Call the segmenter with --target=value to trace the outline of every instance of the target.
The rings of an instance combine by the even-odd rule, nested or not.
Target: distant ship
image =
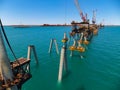
[[[15,28],[25,28],[32,27],[30,25],[11,25]]]

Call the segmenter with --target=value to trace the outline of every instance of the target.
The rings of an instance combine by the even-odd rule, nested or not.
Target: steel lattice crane
[[[86,18],[87,20],[86,16],[86,14],[85,16],[80,8],[80,6],[78,0],[74,0],[75,2],[75,4],[80,14],[80,16],[83,22],[85,22],[87,21]]]

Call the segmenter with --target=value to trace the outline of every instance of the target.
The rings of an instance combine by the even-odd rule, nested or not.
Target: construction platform
[[[6,79],[6,83],[4,80],[0,80],[0,81],[2,85],[0,86],[2,86],[2,90],[3,90],[10,87],[17,86],[19,90],[21,90],[22,84],[23,84],[32,77],[31,73],[29,72],[30,70],[28,69],[31,69],[26,67],[29,67],[30,62],[30,58],[29,60],[25,58],[19,58],[19,59],[10,63],[11,65],[11,66],[14,76],[13,80],[8,79],[7,81]]]
[[[24,65],[28,63],[30,63],[30,58],[29,60],[25,58],[21,58],[17,59],[17,61],[11,62],[12,69],[14,69]]]

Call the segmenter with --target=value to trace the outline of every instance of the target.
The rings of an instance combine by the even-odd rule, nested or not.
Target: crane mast
[[[93,12],[92,23],[95,24],[96,22],[96,14],[94,9]]]

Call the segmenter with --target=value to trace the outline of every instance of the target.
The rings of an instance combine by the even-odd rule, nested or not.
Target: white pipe
[[[76,40],[74,38],[73,45],[74,46],[76,46]]]
[[[49,49],[48,53],[51,53],[51,51],[53,44],[53,39],[51,39]]]
[[[83,33],[81,33],[81,37],[80,39],[81,41],[83,37]]]
[[[63,65],[64,61],[65,53],[65,48],[63,47],[62,46],[60,59],[59,71],[58,78],[58,82],[61,82],[62,76]]]
[[[63,46],[61,49],[60,61],[59,68],[58,78],[58,82],[61,82],[62,78],[63,67],[64,67],[64,69],[67,73],[67,55],[66,57],[67,53],[66,55],[67,43],[65,42],[64,41]],[[66,33],[64,33],[64,39],[67,39]],[[65,66],[63,66],[63,65],[64,65]]]
[[[71,45],[76,47],[76,39],[73,38],[73,45]],[[72,50],[70,56],[72,57],[73,56],[73,52]]]
[[[64,56],[64,69],[67,73],[68,68],[67,67],[67,56],[66,49],[67,45],[63,48],[65,49]]]
[[[13,76],[14,78],[13,73],[11,69],[10,62],[10,61],[8,57],[4,43],[1,31],[0,32],[0,69],[1,67],[0,71],[1,77],[4,79],[5,83],[5,85],[6,83],[7,85],[6,80],[11,79],[9,80],[13,81]],[[16,86],[6,88],[6,90],[18,90],[17,86],[15,85]],[[2,88],[0,85],[0,89],[2,90]]]
[[[27,72],[30,72],[30,62],[26,67]]]
[[[66,33],[64,33],[64,39],[68,38],[67,37]]]
[[[67,56],[66,52],[67,46],[67,42],[65,42],[63,46],[64,50],[65,48],[64,57],[64,69],[67,73]],[[68,40],[66,39],[68,39],[66,33],[64,33],[64,39]]]
[[[33,52],[37,65],[38,64],[38,60],[36,52],[34,45],[30,45],[29,47],[28,45],[28,49],[27,60],[30,60],[31,58],[31,50],[32,48]]]
[[[83,35],[83,33],[81,33],[80,41],[82,41]],[[78,42],[78,46],[81,46],[81,44],[82,43]]]
[[[58,45],[55,39],[54,41],[55,45],[57,54],[59,54]]]
[[[27,60],[30,60],[31,58],[31,46],[28,46],[28,49]]]

